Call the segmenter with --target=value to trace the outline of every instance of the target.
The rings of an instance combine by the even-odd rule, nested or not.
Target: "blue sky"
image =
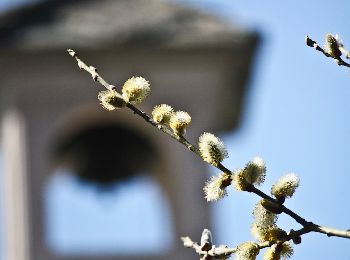
[[[201,1],[176,0],[220,15],[226,19],[259,32],[262,38],[254,66],[254,71],[244,109],[244,119],[240,128],[236,133],[222,136],[230,152],[230,158],[225,162],[228,167],[233,169],[242,166],[254,156],[260,156],[265,159],[268,168],[267,181],[261,188],[268,193],[272,183],[285,173],[294,172],[301,178],[301,184],[295,196],[285,204],[309,220],[319,224],[345,229],[350,229],[349,185],[350,181],[350,120],[345,117],[350,109],[350,70],[344,67],[339,67],[330,59],[326,58],[304,44],[304,36],[308,34],[322,44],[326,32],[339,33],[345,42],[350,46],[350,28],[347,23],[349,16],[350,4],[349,0],[336,0],[331,2],[311,0],[297,3],[293,1],[286,2],[266,0],[262,2],[249,0],[205,0]],[[249,230],[252,221],[251,211],[258,198],[246,193],[238,193],[231,189],[229,197],[213,205],[213,214],[215,221],[214,240],[218,243],[235,245],[247,240],[252,240]],[[329,238],[321,234],[309,234],[304,236],[302,244],[295,246],[295,254],[293,259],[350,259],[349,240],[337,238]],[[282,215],[279,224],[287,229],[300,227]],[[2,0],[0,8],[11,2]]]
[[[285,2],[269,1],[260,2],[248,0],[225,1],[221,0],[211,1],[182,1],[216,13],[223,14],[225,18],[249,27],[260,32],[262,36],[262,43],[259,49],[249,95],[247,97],[242,125],[237,133],[226,135],[224,139],[228,146],[231,157],[225,162],[231,169],[243,166],[248,160],[257,155],[265,159],[268,169],[267,181],[262,189],[268,192],[272,183],[281,175],[291,171],[297,173],[301,179],[301,184],[295,196],[285,204],[308,219],[320,224],[346,229],[350,227],[349,189],[350,175],[350,125],[346,115],[350,108],[350,73],[349,69],[335,65],[333,61],[324,57],[304,44],[304,38],[306,34],[323,44],[324,35],[329,32],[340,34],[345,43],[350,43],[350,29],[347,23],[348,11],[350,7],[350,1],[305,1],[298,3],[294,1]],[[249,194],[232,191],[229,197],[216,204],[213,211],[216,221],[216,237],[218,242],[233,245],[252,239],[248,230],[252,220],[250,213],[253,205],[257,202],[257,198]],[[328,238],[321,234],[309,234],[304,236],[302,244],[295,247],[294,259],[350,259],[349,240],[337,238]],[[287,229],[300,227],[284,216],[279,223]]]

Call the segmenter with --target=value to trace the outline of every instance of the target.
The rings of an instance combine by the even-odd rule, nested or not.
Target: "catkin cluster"
[[[259,242],[269,242],[273,244],[266,251],[264,255],[264,260],[273,260],[290,257],[294,250],[288,240],[287,232],[277,226],[278,214],[282,213],[281,206],[284,202],[286,198],[292,197],[296,189],[299,185],[299,179],[295,174],[291,173],[280,178],[271,188],[271,195],[276,199],[272,200],[262,199],[255,206],[253,210],[253,215],[254,221],[251,228],[251,231],[255,239]],[[231,185],[238,191],[252,191],[253,187],[261,185],[265,181],[266,175],[266,165],[263,159],[259,157],[255,157],[242,168],[232,172],[222,172],[208,180],[203,188],[206,201],[216,201],[227,196],[227,187]],[[103,107],[109,111],[124,107],[129,103],[135,104],[139,104],[144,101],[150,91],[150,85],[148,81],[141,77],[132,77],[125,82],[122,88],[122,94],[120,94],[113,88],[110,90],[100,92],[98,97]],[[152,111],[152,118],[154,123],[160,128],[165,128],[172,132],[174,136],[180,139],[185,135],[186,131],[192,120],[190,115],[184,111],[175,111],[169,104],[161,104],[155,106]],[[223,142],[218,137],[211,133],[205,132],[199,136],[197,152],[204,161],[221,169],[221,162],[228,157],[228,153]],[[246,260],[254,260],[259,253],[261,248],[257,242],[246,242],[239,245],[235,254],[237,259]],[[329,46],[330,52],[336,47],[333,38],[329,35],[327,42]]]
[[[150,92],[150,85],[148,81],[141,77],[132,77],[125,82],[122,88],[122,93],[121,95],[114,90],[103,91],[99,93],[98,98],[104,108],[111,111],[117,108],[122,108],[128,103],[138,104],[142,103]],[[159,128],[164,127],[170,128],[173,132],[175,136],[181,137],[186,133],[186,129],[190,125],[192,118],[186,111],[175,111],[169,104],[161,104],[154,107],[152,111],[152,118]],[[223,142],[213,134],[205,132],[199,138],[198,146],[200,155],[204,161],[216,166],[222,162],[228,155],[228,154]],[[221,198],[224,195],[220,195]]]
[[[150,92],[150,86],[149,82],[142,77],[132,77],[126,81],[122,87],[122,94],[119,94],[114,88],[106,91],[102,91],[98,94],[98,98],[102,106],[106,109],[110,111],[120,108],[124,107],[128,103],[138,104],[142,103]]]

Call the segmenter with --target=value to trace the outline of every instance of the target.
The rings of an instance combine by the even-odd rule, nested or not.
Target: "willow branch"
[[[229,256],[237,251],[237,247],[230,248],[225,246],[221,247],[217,247],[213,246],[212,247],[211,249],[207,250],[200,245],[196,242],[192,241],[191,237],[186,236],[188,237],[181,237],[182,242],[183,240],[184,247],[194,249],[197,254],[201,256],[201,258],[204,258],[205,256],[209,256],[215,259],[215,258],[224,257],[229,257]]]
[[[337,237],[341,237],[350,239],[350,230],[340,230],[328,227],[321,226],[314,224],[313,224],[311,228],[312,231],[325,234],[329,237],[333,236]]]
[[[318,43],[307,36],[306,37],[305,39],[307,46],[311,47],[320,52],[325,56],[331,58],[340,66],[345,66],[350,68],[350,64],[346,62],[340,57],[334,57],[332,56],[328,53],[321,47],[317,44]],[[339,48],[342,53],[344,53],[343,51],[345,51],[346,58],[347,57],[348,59],[349,52],[347,51],[342,47],[343,48]]]
[[[200,157],[201,155],[199,149],[191,143],[184,137],[175,135],[170,129],[162,125],[158,124],[149,117],[144,111],[140,110],[131,103],[127,103],[127,107],[133,111],[133,113],[143,118],[146,122],[160,130],[185,146],[186,148]],[[329,236],[336,236],[341,237],[350,238],[350,231],[343,231],[317,225],[307,221],[303,218],[294,212],[283,205],[279,205],[281,211],[288,215],[304,227],[308,228],[312,231],[326,234]],[[78,56],[74,50],[69,49],[68,52],[77,62],[78,65],[81,70],[85,70],[87,72],[92,76],[93,80],[99,83],[107,89],[115,91],[115,86],[108,84],[100,75],[95,67],[86,65]],[[265,193],[254,186],[252,184],[248,190],[248,191],[254,193],[262,198],[266,199],[274,203],[278,203],[275,199]],[[221,171],[226,173],[232,176],[232,172],[230,170],[220,163],[216,165],[212,165]],[[232,183],[228,181],[227,186]]]
[[[223,259],[230,256],[235,253],[239,250],[238,246],[234,247],[230,247],[223,245],[217,247],[217,246],[210,244],[212,243],[203,245],[202,243],[200,244],[192,240],[190,237],[186,236],[187,237],[181,237],[184,247],[194,249],[197,254],[203,259],[208,259],[207,255],[213,259]],[[288,241],[297,239],[299,237],[312,231],[309,226],[295,231],[291,230],[285,239],[276,241],[268,241],[260,243],[257,243],[260,249],[266,248],[278,243],[283,243]]]

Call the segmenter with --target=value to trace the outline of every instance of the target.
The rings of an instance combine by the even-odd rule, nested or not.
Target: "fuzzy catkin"
[[[272,187],[271,190],[271,194],[280,200],[285,198],[292,197],[295,192],[295,191],[299,185],[299,179],[294,173],[290,173],[281,177]]]
[[[329,34],[326,35],[325,45],[325,49],[326,51],[331,57],[336,58],[340,58],[340,57],[342,54],[339,48],[339,44],[336,38],[336,37],[329,33]]]
[[[262,206],[261,201],[259,201],[255,206],[253,210],[253,214],[254,220],[257,225],[261,227],[267,227],[275,225],[276,221],[277,221],[278,217],[277,215],[267,210]]]
[[[253,160],[249,161],[243,169],[240,169],[235,172],[233,178],[233,185],[236,190],[241,191],[247,191],[251,184],[252,185],[259,185],[263,183],[265,179],[266,171],[266,166],[264,161],[259,157],[255,157]]]
[[[107,90],[99,92],[98,97],[99,100],[101,105],[106,109],[110,111],[114,110],[115,109],[124,107],[126,104],[126,103],[122,96],[118,93],[114,91],[110,90]]]
[[[211,201],[216,201],[226,196],[227,196],[227,192],[225,188],[226,188],[224,184],[230,179],[230,178],[231,177],[224,173],[214,176],[207,182],[206,183],[203,189],[205,194],[205,197],[208,202]]]
[[[199,142],[198,144],[200,153],[203,160],[213,165],[217,165],[221,162],[226,158],[228,157],[228,153],[223,142],[217,137],[214,135],[210,133],[204,132],[199,138]]]
[[[177,136],[181,136],[185,134],[186,133],[186,129],[189,125],[191,122],[191,117],[187,112],[183,111],[177,111],[171,114],[169,123],[170,127]]]
[[[239,245],[238,244],[237,250],[235,254],[235,259],[240,260],[255,260],[257,255],[259,254],[260,249],[258,245],[254,242],[245,242]]]
[[[142,103],[149,93],[150,91],[150,85],[148,81],[142,77],[131,77],[131,78],[127,80],[124,84],[122,88],[122,95],[124,99],[128,102],[132,102],[133,103],[138,104]]]
[[[174,111],[172,107],[166,104],[160,104],[162,105],[155,106],[152,111],[152,117],[155,122],[159,124],[168,125],[172,114],[174,113]]]

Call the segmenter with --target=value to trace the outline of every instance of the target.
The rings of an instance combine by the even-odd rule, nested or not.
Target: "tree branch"
[[[350,239],[350,232],[348,231],[337,230],[332,228],[324,227],[317,225],[307,221],[291,210],[286,207],[282,204],[280,204],[273,198],[257,188],[255,186],[251,185],[247,191],[254,193],[262,198],[266,199],[274,203],[279,204],[281,211],[293,218],[296,221],[303,226],[303,231],[307,230],[308,232],[312,231],[326,234],[329,236],[334,236],[348,238]],[[174,139],[182,144],[188,149],[194,153],[201,157],[199,149],[189,142],[185,137],[176,135],[168,128],[162,125],[155,122],[144,112],[140,110],[131,103],[127,103],[127,107],[133,111],[133,113],[138,115],[144,119],[148,123],[157,128]],[[93,80],[99,83],[106,88],[113,91],[117,91],[116,90],[115,86],[109,84],[100,76],[95,67],[86,65],[78,56],[74,50],[69,49],[68,52],[77,62],[80,69],[86,71],[92,76]],[[232,172],[230,170],[220,163],[216,165],[212,165],[221,171],[232,176]],[[228,187],[232,182],[227,182]],[[326,56],[328,55],[323,51]]]
[[[203,259],[224,259],[228,257],[237,252],[238,246],[234,247],[230,247],[223,245],[217,246],[210,244],[210,246],[206,247],[195,242],[189,237],[180,237],[185,247],[194,249],[197,254]],[[311,232],[310,228],[304,227],[295,231],[291,230],[287,237],[283,240],[276,241],[257,243],[260,249],[266,248],[278,243],[283,243],[297,238],[304,234]],[[203,231],[202,236],[203,236]]]
[[[203,247],[196,242],[192,241],[191,237],[186,236],[188,237],[180,237],[183,242],[183,243],[186,248],[193,248],[198,255],[200,255],[201,259],[205,258],[205,257],[209,256],[213,258],[218,258],[229,257],[229,256],[237,251],[237,247],[229,248],[225,246],[221,246],[217,247],[216,246],[212,246],[212,248],[208,250],[204,250]]]
[[[218,246],[212,245],[211,242],[209,247],[206,246],[193,241],[190,237],[180,237],[185,247],[194,249],[197,254],[203,259],[225,259],[238,251],[238,247],[229,247],[224,245]],[[291,230],[284,240],[280,240],[276,241],[257,243],[260,249],[270,247],[275,244],[282,243],[286,242],[290,240],[295,241],[303,235],[312,232],[319,232],[327,234],[328,236],[332,236],[335,234],[340,237],[346,237],[348,238],[350,231],[341,231],[325,227],[322,227],[309,222],[307,225],[300,229],[295,231]],[[203,231],[202,236],[203,236]]]
[[[340,230],[328,227],[321,226],[314,224],[312,224],[312,228],[311,226],[312,231],[325,234],[330,237],[333,236],[346,238],[350,239],[350,230]]]
[[[325,56],[334,59],[335,62],[340,66],[345,66],[350,68],[350,64],[346,62],[340,57],[333,57],[329,54],[321,47],[317,44],[318,43],[307,36],[306,37],[305,39],[307,46],[314,48],[316,50],[321,52]],[[342,47],[340,48],[339,48],[342,53],[344,53],[344,50],[347,58],[349,57],[349,52],[347,51]]]

